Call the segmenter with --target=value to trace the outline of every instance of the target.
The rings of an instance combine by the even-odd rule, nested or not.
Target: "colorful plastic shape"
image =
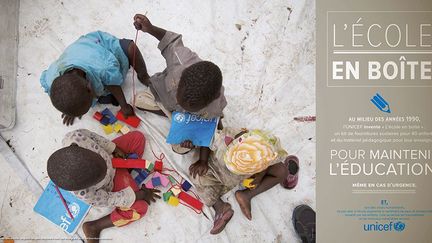
[[[123,126],[120,130],[120,132],[124,135],[130,132],[130,130],[127,126]]]
[[[102,121],[100,120],[104,117],[103,116],[100,112],[95,112],[93,116],[93,118],[97,120],[98,121]]]
[[[244,179],[242,183],[243,186],[250,189],[255,188],[255,185],[250,184],[252,183],[254,179],[252,178],[247,178],[249,179]]]
[[[179,199],[173,196],[170,196],[168,200],[168,204],[174,206],[178,206],[179,204]]]
[[[169,198],[174,194],[170,191],[166,191],[168,192],[163,193],[163,199],[166,203],[169,199]]]
[[[160,186],[161,185],[161,181],[159,177],[153,177],[152,179],[152,183],[154,187]]]
[[[114,131],[118,133],[120,132],[123,126],[124,125],[122,125],[119,123],[115,123],[114,126]]]
[[[148,190],[149,189],[155,188],[154,187],[152,183],[152,180],[149,180],[149,182],[148,180],[146,184],[145,182],[145,186]]]
[[[114,132],[114,130],[112,126],[113,125],[107,124],[109,125],[103,125],[102,127],[105,133],[106,134],[108,135]]]
[[[181,186],[184,191],[186,192],[193,186],[186,180],[185,180],[182,185],[183,186]]]
[[[173,178],[170,174],[168,177],[169,179],[172,184],[176,184],[177,182],[174,178],[174,176]]]
[[[139,158],[138,154],[134,153],[131,153],[127,155],[127,158],[130,159],[138,159]]]
[[[178,198],[190,206],[200,211],[201,211],[203,207],[203,203],[197,199],[193,197],[185,192],[180,192],[180,195],[179,193]]]
[[[144,169],[145,167],[146,161],[142,159],[127,159],[117,158],[113,158],[112,161],[112,166],[115,168],[137,168]]]
[[[104,115],[100,121],[101,124],[106,126],[107,125],[111,124],[110,123],[110,119],[107,117],[105,116]]]
[[[162,172],[163,168],[163,162],[161,161],[156,161],[154,166],[154,170],[160,172]]]
[[[121,111],[119,111],[116,116],[117,119],[124,122],[129,125],[135,128],[137,128],[139,125],[141,121],[140,120],[137,116],[129,116],[126,119]]]
[[[165,187],[169,184],[170,181],[169,180],[167,177],[168,176],[162,175],[158,178],[160,178],[162,186]]]
[[[134,179],[137,184],[137,185],[141,185],[148,176],[148,173],[144,170],[139,169],[135,169],[131,171],[131,175]]]
[[[109,122],[110,124],[114,124],[117,120],[113,113],[107,108],[106,108],[100,113],[104,116],[109,118]]]
[[[174,187],[172,188],[171,189],[171,190],[175,196],[179,195],[181,191],[179,188]]]
[[[153,171],[154,165],[153,163],[149,163],[148,167],[146,168],[149,172]]]

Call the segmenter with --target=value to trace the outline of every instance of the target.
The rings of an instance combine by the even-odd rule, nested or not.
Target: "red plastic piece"
[[[119,111],[116,116],[117,119],[124,122],[133,127],[136,128],[138,127],[141,121],[140,120],[137,116],[128,116],[128,118],[126,119],[121,111]]]
[[[155,163],[154,170],[160,172],[162,172],[163,168],[163,162],[161,161],[156,161]]]
[[[95,112],[93,116],[93,118],[94,118],[99,121],[102,121],[100,120],[104,117],[103,116],[100,112]]]
[[[203,207],[203,203],[197,199],[186,193],[182,191],[178,196],[178,198],[190,206],[200,211],[201,211]]]
[[[138,168],[145,169],[145,167],[146,161],[142,159],[129,159],[113,158],[112,160],[112,164],[113,168]]]

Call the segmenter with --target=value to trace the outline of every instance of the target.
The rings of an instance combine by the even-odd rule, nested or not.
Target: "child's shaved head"
[[[76,117],[87,113],[91,106],[93,101],[92,93],[88,86],[88,81],[84,78],[74,73],[67,73],[58,77],[53,81],[50,92],[50,97],[53,105],[60,111],[67,115]]]
[[[102,180],[106,176],[107,166],[105,160],[98,154],[90,150],[82,148],[74,144],[70,146],[60,149],[53,153],[48,160],[47,167],[48,175],[55,184],[66,190],[72,191],[81,190],[93,186]]]
[[[211,62],[207,61],[201,61],[186,68],[182,73],[177,92],[177,101],[185,110],[195,112],[207,106],[214,100],[219,97],[222,84],[222,73],[218,66]]]

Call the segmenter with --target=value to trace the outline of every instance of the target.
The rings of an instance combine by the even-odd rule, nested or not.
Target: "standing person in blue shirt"
[[[50,97],[51,101],[55,108],[62,112],[63,123],[67,125],[72,125],[75,118],[83,115],[97,102],[104,104],[120,105],[122,111],[126,117],[134,114],[132,106],[126,102],[121,86],[125,79],[129,68],[133,61],[134,49],[136,48],[134,69],[137,73],[138,78],[143,84],[148,85],[149,78],[143,57],[133,41],[126,39],[119,39],[112,35],[101,31],[95,31],[82,36],[68,47],[56,61],[51,64],[47,70],[43,71],[40,80],[41,84],[45,91]]]

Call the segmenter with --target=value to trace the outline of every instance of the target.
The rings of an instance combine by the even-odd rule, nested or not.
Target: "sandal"
[[[282,182],[281,183],[282,186],[287,189],[292,189],[297,185],[298,181],[299,161],[299,160],[296,156],[292,155],[289,155],[285,160],[284,165],[287,167],[288,171],[288,175],[286,179]]]
[[[172,147],[172,149],[175,153],[183,155],[188,153],[192,150],[194,149],[192,148],[187,148],[183,147],[179,144],[173,144]]]
[[[316,214],[314,210],[308,206],[306,205],[299,205],[294,209],[292,219],[294,228],[296,232],[301,239],[303,243],[315,243],[316,241]]]

